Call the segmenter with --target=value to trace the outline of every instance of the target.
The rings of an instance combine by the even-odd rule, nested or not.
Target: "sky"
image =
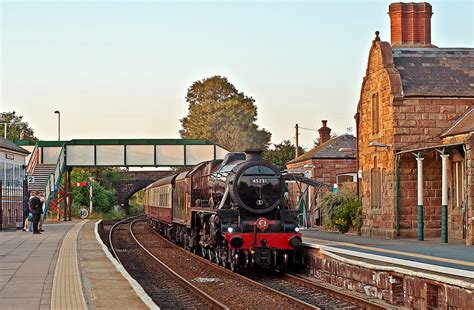
[[[214,75],[226,76],[237,89],[254,98],[258,109],[258,125],[272,132],[272,143],[278,143],[285,139],[295,140],[294,126],[297,122],[302,127],[317,129],[321,127],[321,120],[326,119],[333,132],[340,134],[348,132],[348,127],[355,129],[354,116],[371,43],[377,29],[383,41],[390,41],[388,7],[391,1],[109,1],[40,1],[0,1],[0,111],[17,111],[33,128],[37,137],[43,140],[57,140],[57,109],[61,112],[61,139],[126,138],[179,138],[180,120],[187,114],[186,91],[193,82]],[[432,28],[432,43],[440,47],[474,47],[474,1],[461,0],[429,1],[433,7]],[[301,130],[300,144],[311,149],[318,132]]]

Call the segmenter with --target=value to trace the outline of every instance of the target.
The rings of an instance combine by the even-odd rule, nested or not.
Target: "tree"
[[[17,115],[15,111],[10,112],[2,112],[0,116],[1,123],[8,123],[7,134],[7,139],[12,140],[16,140],[20,139],[20,133],[23,131],[26,140],[35,141],[38,139],[34,135],[34,130],[30,127],[28,123],[22,121],[23,116]],[[5,125],[2,124],[0,127],[0,136],[4,138]]]
[[[88,168],[76,168],[72,170],[71,179],[72,182],[89,182],[89,177],[93,176],[97,182],[92,182],[93,190],[93,201],[94,211],[105,213],[109,211],[115,203],[115,191],[104,186],[100,180],[104,175],[104,171],[100,174],[93,174],[95,170]],[[73,203],[78,206],[87,207],[89,206],[89,187],[72,187],[71,191],[73,199]]]
[[[197,139],[207,139],[212,141],[231,151],[241,151],[250,148],[257,148],[266,149],[270,143],[271,133],[264,129],[259,129],[255,122],[257,119],[257,109],[255,105],[255,100],[238,91],[225,77],[217,76],[194,82],[188,90],[186,100],[189,104],[187,116],[180,120],[182,124],[182,128],[180,134],[182,138]]]
[[[263,155],[263,159],[267,160],[282,170],[286,168],[286,163],[291,160],[295,158],[295,148],[294,144],[292,144],[290,140],[285,140],[278,144],[274,144],[274,149],[264,151]],[[299,146],[299,154],[303,154],[304,150]]]

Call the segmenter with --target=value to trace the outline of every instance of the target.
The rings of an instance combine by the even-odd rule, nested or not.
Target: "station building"
[[[377,31],[369,52],[366,75],[363,79],[355,118],[357,125],[357,162],[359,178],[358,190],[362,201],[363,235],[388,238],[406,237],[422,239],[430,237],[440,238],[442,242],[461,242],[471,246],[474,242],[474,62],[474,48],[441,48],[431,44],[431,26],[432,6],[427,3],[392,3],[389,8],[391,23],[391,43],[382,41]]]
[[[287,163],[288,172],[293,173],[302,173],[307,177],[325,184],[328,186],[324,190],[330,189],[336,183],[339,187],[344,183],[355,183],[357,179],[356,174],[357,170],[356,165],[356,139],[353,135],[345,134],[331,138],[331,130],[327,125],[327,120],[322,120],[322,127],[318,130],[319,134],[319,145]],[[320,224],[317,210],[318,206],[318,193],[314,193],[314,188],[299,184],[292,184],[290,181],[288,190],[289,194],[288,202],[294,209],[298,204],[299,196],[303,196],[307,210],[310,210],[313,217],[313,223]]]
[[[0,225],[0,229],[7,228],[12,228],[16,227],[16,222],[21,222],[22,220],[24,190],[25,168],[25,160],[29,153],[29,152],[10,141],[0,136],[0,173],[1,193],[0,202],[1,206],[0,211],[0,216],[1,220]]]

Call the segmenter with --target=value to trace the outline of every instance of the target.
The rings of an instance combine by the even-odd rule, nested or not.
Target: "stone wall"
[[[358,266],[352,264],[339,261],[333,258],[322,255],[318,249],[307,249],[306,255],[307,269],[308,273],[320,280],[343,288],[349,290],[358,292],[374,298],[380,299],[395,306],[403,306],[412,309],[474,309],[474,293],[472,290],[452,285],[442,282],[406,274],[402,274],[390,271],[384,271]]]
[[[395,155],[392,148],[374,147],[369,147],[369,142],[377,142],[381,144],[394,145],[393,113],[394,109],[392,104],[393,98],[389,75],[383,64],[382,46],[374,42],[370,52],[366,77],[363,83],[358,110],[358,169],[362,171],[362,178],[360,182],[360,194],[362,201],[362,216],[363,220],[362,235],[390,238],[395,238],[394,175]],[[383,186],[382,207],[372,208],[371,203],[370,179],[371,169],[375,167],[375,162],[382,171]],[[379,98],[380,131],[374,135],[372,125],[372,98],[373,94],[378,94]]]

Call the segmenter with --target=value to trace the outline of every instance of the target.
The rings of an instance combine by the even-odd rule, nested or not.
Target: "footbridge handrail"
[[[39,149],[38,144],[35,144],[34,148],[32,151],[26,167],[26,173],[27,175],[31,175],[33,172],[38,162],[40,151],[40,147]]]
[[[45,214],[48,210],[52,199],[54,194],[59,187],[62,175],[64,171],[65,167],[65,153],[66,147],[64,142],[62,145],[61,151],[56,162],[54,173],[50,175],[46,184],[45,193]]]

